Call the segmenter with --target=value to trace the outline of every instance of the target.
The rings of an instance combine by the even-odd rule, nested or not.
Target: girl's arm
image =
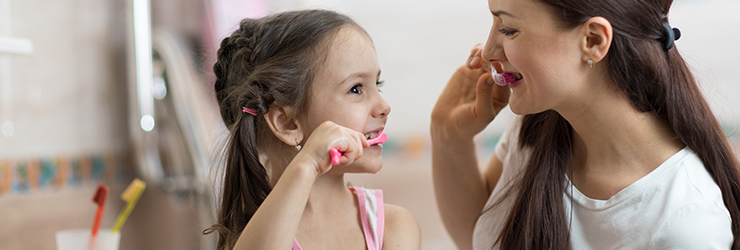
[[[279,178],[273,189],[257,210],[242,232],[233,249],[255,250],[264,249],[291,249],[312,187],[317,178],[328,171],[332,167],[328,154],[330,148],[336,148],[343,152],[339,165],[345,165],[350,164],[362,156],[362,148],[369,146],[364,136],[360,133],[340,126],[331,122],[325,122],[316,128],[306,142],[304,147],[294,158]]]
[[[480,68],[483,63],[480,59],[480,48],[475,48],[471,53],[468,65],[460,67],[454,74],[440,96],[432,112],[431,134],[432,138],[432,165],[434,186],[437,202],[444,225],[459,249],[472,249],[472,240],[475,223],[487,200],[491,186],[496,181],[485,179],[478,167],[473,137],[485,128],[508,102],[510,91],[508,87],[501,87],[494,85],[491,76]],[[484,176],[497,179],[496,169],[500,161],[492,159],[491,166]]]
[[[385,222],[384,236],[382,250],[393,250],[397,249],[402,250],[418,250],[421,246],[421,231],[418,222],[413,214],[405,208],[389,204],[384,204]]]
[[[242,232],[234,248],[235,250],[240,249],[291,249],[304,210],[306,206],[311,188],[317,176],[314,166],[309,166],[299,159],[294,159],[294,161],[288,166],[271,192],[257,210]]]

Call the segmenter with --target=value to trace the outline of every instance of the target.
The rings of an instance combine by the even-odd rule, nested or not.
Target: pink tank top
[[[384,210],[382,190],[367,189],[360,187],[347,187],[357,196],[359,205],[361,221],[367,248],[369,250],[382,250],[384,226]],[[294,238],[293,250],[303,250]]]

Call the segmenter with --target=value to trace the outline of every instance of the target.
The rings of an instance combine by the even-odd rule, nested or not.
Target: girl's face
[[[355,28],[347,26],[340,29],[327,47],[328,54],[323,62],[319,60],[320,66],[314,78],[303,124],[304,135],[308,135],[324,121],[332,121],[338,124],[362,133],[373,138],[384,129],[390,109],[389,105],[380,94],[379,85],[380,70],[374,46],[368,37],[363,33]],[[350,165],[339,168],[332,168],[330,172],[338,171],[345,173],[375,173],[382,168],[382,145],[375,145],[364,149],[362,157]]]
[[[585,78],[582,73],[584,64],[580,47],[578,29],[566,29],[558,26],[552,15],[544,4],[529,0],[488,0],[489,8],[493,16],[493,24],[486,44],[482,52],[482,56],[485,61],[501,63],[504,72],[520,73],[523,78],[509,85],[512,91],[509,101],[510,107],[513,112],[519,114],[528,114],[537,113],[551,109],[557,110],[573,104],[573,100],[583,94],[581,87]]]

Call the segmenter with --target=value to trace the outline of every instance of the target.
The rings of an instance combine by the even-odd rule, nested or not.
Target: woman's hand
[[[436,200],[442,220],[447,230],[459,249],[472,249],[473,228],[486,202],[489,194],[484,179],[479,170],[473,137],[487,126],[508,102],[510,91],[508,87],[500,87],[494,84],[490,74],[483,70],[484,62],[480,55],[482,46],[480,44],[472,50],[467,64],[459,68],[453,75],[438,100],[432,112],[431,132],[432,136],[432,172]]]
[[[329,150],[334,147],[343,153],[339,165],[348,165],[363,156],[363,149],[370,146],[363,134],[330,121],[326,121],[317,127],[310,135],[300,152],[296,156],[293,161],[296,162],[312,162],[315,170],[316,178],[329,171],[332,167]]]
[[[479,43],[471,52],[467,64],[458,68],[449,81],[447,85],[438,99],[432,112],[432,121],[431,128],[433,140],[445,143],[451,140],[469,140],[484,129],[507,104],[510,93],[508,86],[501,87],[494,84],[491,75],[482,69],[484,62],[480,55],[482,47]],[[501,70],[497,62],[494,66]]]

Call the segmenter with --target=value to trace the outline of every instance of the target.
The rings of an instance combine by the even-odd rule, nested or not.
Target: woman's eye
[[[378,91],[382,93],[381,87],[383,87],[385,82],[385,80],[378,80],[376,83],[376,84]]]
[[[506,28],[503,28],[498,31],[500,32],[506,36],[511,36],[515,34],[516,34],[517,31],[515,30],[510,29]]]
[[[361,92],[361,90],[360,90],[362,86],[362,84],[355,84],[348,92],[348,93],[355,94],[360,94]]]

